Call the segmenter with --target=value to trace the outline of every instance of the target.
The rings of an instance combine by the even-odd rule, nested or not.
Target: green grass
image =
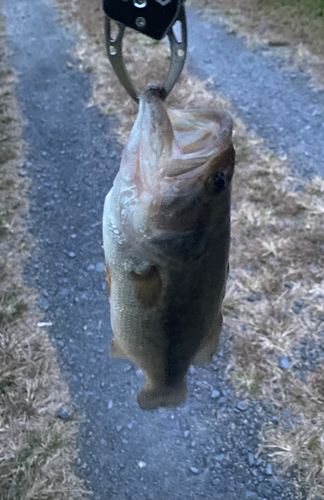
[[[21,290],[18,287],[14,286],[10,290],[0,293],[0,324],[6,323],[11,323],[21,316],[22,314],[28,310],[28,306],[20,297]]]
[[[0,394],[5,394],[10,386],[12,385],[14,381],[14,377],[12,376],[7,376],[5,377],[0,378]]]
[[[309,17],[323,18],[323,24],[324,22],[324,0],[269,0],[259,0],[260,5],[266,5],[273,4],[274,7],[281,6],[288,6],[292,7],[297,8],[304,14],[311,16]]]
[[[25,446],[19,453],[17,457],[13,462],[15,462],[18,468],[21,468],[25,470],[38,467],[46,463],[47,460],[63,447],[64,443],[63,437],[56,432],[51,433],[48,429],[48,434],[44,433],[39,430],[34,430],[29,432],[26,441],[28,442]]]
[[[64,436],[56,430],[49,427],[46,429],[38,429],[27,432],[25,438],[25,444],[15,457],[0,466],[3,479],[3,490],[0,489],[6,497],[0,497],[12,500],[22,500],[26,498],[25,494],[29,489],[31,484],[35,485],[39,479],[39,472],[47,463],[51,463],[66,444]],[[44,483],[44,492],[38,491],[36,495],[37,500],[45,498],[51,500],[56,496],[55,492],[51,492],[46,481],[46,477],[40,477]],[[63,482],[64,474],[62,470],[59,473]]]

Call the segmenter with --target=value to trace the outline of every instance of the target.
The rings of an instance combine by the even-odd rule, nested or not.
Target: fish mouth
[[[215,168],[217,161],[232,143],[232,120],[228,113],[209,110],[176,110],[168,109],[165,104],[159,87],[151,85],[140,95],[140,107],[138,117],[134,129],[135,140],[137,140],[139,156],[139,166],[141,177],[149,179],[153,176],[157,179],[176,177],[192,173],[196,176],[197,170]]]
[[[204,231],[215,226],[217,220],[217,227],[221,228],[228,222],[232,174],[234,170],[235,156],[232,140],[232,120],[228,113],[209,110],[169,110],[161,97],[159,88],[149,87],[141,94],[139,112],[123,154],[121,169],[117,176],[118,194],[116,200],[121,208],[118,215],[124,236],[132,245],[137,244],[140,252],[144,245],[163,247],[163,254],[170,254],[172,244],[175,254],[185,253],[182,243],[183,237],[191,249],[196,246],[195,255],[200,252],[200,242]],[[179,238],[178,248],[174,241]],[[160,245],[155,244],[156,239]]]
[[[233,150],[232,139],[232,120],[228,112],[196,109],[178,110],[168,109],[164,101],[159,87],[150,85],[141,95],[139,110],[137,118],[124,151],[121,168],[126,178],[126,172],[130,176],[138,194],[149,192],[155,199],[164,192],[164,197],[168,192],[172,198],[177,193],[177,197],[196,189],[194,185],[207,183],[209,191],[213,191],[210,186],[216,186],[221,184],[221,176],[231,179],[235,163],[229,159]],[[215,179],[209,182],[211,178]]]

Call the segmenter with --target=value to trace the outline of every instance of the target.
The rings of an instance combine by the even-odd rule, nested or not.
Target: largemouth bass
[[[210,360],[217,348],[222,322],[221,308],[227,278],[230,235],[231,180],[234,170],[235,155],[232,143],[232,120],[226,112],[191,110],[168,110],[160,97],[158,89],[150,87],[141,94],[139,112],[123,154],[120,169],[105,200],[103,220],[103,236],[113,336],[110,349],[110,356],[129,359],[142,368],[147,383],[136,398],[141,409],[154,409],[161,406],[176,406],[185,401],[187,393],[186,373],[191,363],[200,364]]]

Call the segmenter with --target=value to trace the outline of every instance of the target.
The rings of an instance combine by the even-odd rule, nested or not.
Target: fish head
[[[213,223],[216,217],[223,217],[224,210],[229,211],[230,189],[234,169],[235,155],[232,143],[232,120],[228,113],[209,110],[168,110],[157,88],[148,87],[141,96],[138,115],[122,157],[120,176],[122,184],[120,206],[128,206],[127,218],[130,225],[144,232],[151,232],[155,230],[171,230],[190,231]],[[131,198],[134,203],[128,203]]]

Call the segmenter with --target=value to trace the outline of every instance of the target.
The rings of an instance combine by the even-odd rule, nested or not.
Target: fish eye
[[[230,176],[225,172],[218,172],[212,176],[210,180],[210,185],[211,191],[213,194],[217,194],[224,190],[229,184],[231,180],[231,176]]]

